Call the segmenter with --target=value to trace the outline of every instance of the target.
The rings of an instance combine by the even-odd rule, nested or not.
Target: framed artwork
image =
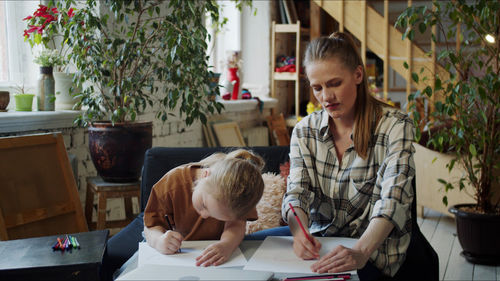
[[[76,184],[64,144],[62,135],[58,133],[43,134],[0,138],[0,153],[1,157],[0,168],[0,240],[8,240],[68,233],[86,232],[88,230],[80,201]]]
[[[218,142],[219,146],[226,147],[242,147],[246,146],[246,145],[240,131],[238,124],[233,121],[228,122],[214,123],[212,126]]]

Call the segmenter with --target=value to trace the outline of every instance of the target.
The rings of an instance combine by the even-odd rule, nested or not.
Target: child
[[[233,252],[243,239],[247,220],[253,220],[257,219],[256,205],[263,193],[264,185],[261,174],[264,163],[263,159],[250,151],[239,149],[228,154],[220,153],[213,154],[197,163],[192,163],[180,166],[168,172],[153,187],[144,214],[144,232],[149,245],[164,254],[173,254],[178,251],[183,240],[210,240],[221,239],[210,246],[196,259],[196,266],[202,266],[219,265],[227,261]],[[166,222],[165,215],[167,215],[170,222]],[[174,229],[168,229],[171,222]]]

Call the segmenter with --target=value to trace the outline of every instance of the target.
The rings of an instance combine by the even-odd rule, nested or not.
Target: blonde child
[[[256,205],[263,193],[264,185],[261,174],[264,163],[263,159],[250,151],[239,149],[226,154],[222,153],[216,153],[202,160],[198,163],[192,163],[180,166],[168,172],[153,187],[144,214],[144,232],[149,245],[164,254],[175,254],[180,248],[183,240],[220,240],[206,248],[196,260],[196,266],[217,266],[227,261],[233,252],[243,239],[247,220],[253,220],[257,219]],[[167,215],[174,229],[170,229],[169,225],[164,216]]]

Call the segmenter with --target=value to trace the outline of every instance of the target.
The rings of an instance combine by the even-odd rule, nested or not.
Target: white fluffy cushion
[[[276,227],[280,226],[281,212],[281,205],[284,194],[286,190],[286,186],[284,178],[273,173],[264,173],[262,176],[265,186],[263,195],[256,207],[258,215],[258,220],[250,222],[247,221],[246,234],[248,234],[265,229]]]

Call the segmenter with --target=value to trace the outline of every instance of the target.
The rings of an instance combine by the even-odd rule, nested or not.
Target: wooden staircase
[[[407,97],[411,92],[412,86],[417,89],[422,90],[428,85],[434,85],[433,73],[439,73],[441,80],[445,80],[449,77],[449,73],[440,65],[436,63],[435,50],[435,43],[431,41],[431,49],[433,56],[426,55],[424,50],[416,44],[408,39],[402,40],[402,33],[393,26],[389,24],[389,0],[384,0],[384,17],[373,8],[368,5],[366,1],[350,1],[340,0],[336,1],[320,0],[312,0],[339,23],[339,29],[342,31],[346,29],[361,42],[361,54],[365,55],[367,47],[384,61],[384,78],[388,77],[388,65],[407,80],[405,81],[412,81],[406,86]],[[423,74],[431,79],[423,83],[416,84],[412,79],[411,72],[419,73],[423,67]],[[383,92],[388,93],[388,79],[384,79],[384,85]],[[403,66],[404,61],[408,63],[408,70]],[[435,28],[432,33],[436,33]],[[411,5],[411,1],[407,4]]]

